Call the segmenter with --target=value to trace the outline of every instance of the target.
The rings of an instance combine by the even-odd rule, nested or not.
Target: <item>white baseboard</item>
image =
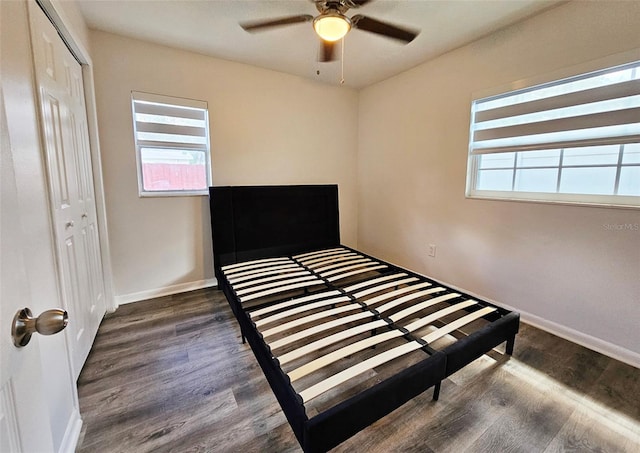
[[[79,410],[75,409],[72,414],[70,418],[63,438],[59,449],[59,453],[71,453],[75,452],[80,436],[83,422],[80,416]]]
[[[119,305],[131,303],[180,293],[215,286],[218,284],[216,279],[209,279],[184,283],[133,293],[115,296],[115,302]]]
[[[640,369],[640,354],[622,347],[554,322],[529,313],[520,311],[522,320],[527,323],[533,326],[549,332],[560,337],[630,365]]]

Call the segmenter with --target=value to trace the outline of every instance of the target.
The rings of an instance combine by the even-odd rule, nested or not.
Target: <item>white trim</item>
[[[74,453],[78,444],[79,439],[83,422],[80,416],[79,410],[76,409],[71,416],[66,430],[59,449],[59,453]]]
[[[469,186],[464,198],[473,199],[500,201],[531,202],[532,203],[553,204],[571,206],[580,206],[604,208],[627,209],[636,209],[640,208],[636,196],[610,195],[600,195],[557,193],[507,191],[474,190]],[[470,176],[475,177],[476,173]]]
[[[105,305],[107,312],[114,312],[118,306],[114,296],[113,278],[110,249],[103,175],[99,137],[93,67],[90,63],[82,66],[84,83],[85,99],[85,107],[87,116],[94,184],[94,192],[100,242],[104,285]]]
[[[208,103],[204,101],[188,98],[156,94],[132,90],[131,94],[133,101],[153,102],[151,103],[166,104],[171,103],[181,107],[187,107],[200,110],[208,110]]]
[[[6,440],[11,451],[23,451],[22,441],[17,420],[17,409],[14,386],[11,377],[0,388],[0,431],[4,428],[7,438]]]
[[[93,66],[89,51],[83,45],[71,28],[67,26],[70,21],[54,0],[37,0],[37,2],[52,22],[75,57],[81,65],[82,70],[85,100],[85,107],[87,118],[94,184],[94,193],[100,242],[104,284],[105,307],[108,312],[113,312],[118,307],[114,296],[113,279],[107,223],[106,204],[105,200],[101,161],[101,154],[99,141]]]
[[[71,22],[61,8],[57,4],[61,0],[35,0],[59,32],[65,44],[74,56],[82,66],[87,65],[92,66],[92,64],[89,51],[83,45],[81,41],[73,30],[66,25]]]
[[[119,295],[115,297],[116,302],[120,305],[176,294],[215,286],[218,284],[217,280],[215,278],[178,284],[165,287],[157,288],[129,294]]]
[[[640,354],[614,344],[573,329],[533,314],[528,313],[520,310],[522,320],[528,324],[557,336],[625,363],[640,369]]]

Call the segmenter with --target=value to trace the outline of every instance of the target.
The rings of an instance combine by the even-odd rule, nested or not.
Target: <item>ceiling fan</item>
[[[276,27],[306,22],[312,22],[315,31],[321,39],[320,61],[325,62],[334,60],[334,51],[335,43],[341,39],[352,29],[358,29],[401,41],[408,44],[418,35],[419,31],[403,28],[358,14],[349,18],[345,14],[350,8],[359,8],[373,0],[309,0],[314,3],[320,15],[315,16],[304,14],[251,22],[244,22],[240,24],[243,29],[249,32],[253,32]]]

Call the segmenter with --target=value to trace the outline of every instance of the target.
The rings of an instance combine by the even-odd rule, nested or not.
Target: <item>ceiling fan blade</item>
[[[244,22],[239,25],[246,31],[252,32],[267,28],[282,26],[306,22],[312,21],[314,16],[308,15],[297,15],[295,16],[289,16],[275,19],[256,21],[248,22]]]
[[[405,29],[361,15],[356,15],[351,18],[352,28],[355,28],[406,42],[407,43],[411,42],[419,33],[419,31]]]
[[[320,62],[329,62],[335,60],[335,52],[334,52],[337,42],[333,42],[321,40],[320,58],[319,59]]]

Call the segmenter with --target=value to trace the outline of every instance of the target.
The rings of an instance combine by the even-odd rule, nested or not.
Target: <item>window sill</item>
[[[139,192],[139,198],[148,198],[171,197],[182,197],[205,196],[209,196],[208,189],[203,191],[165,191],[143,192]]]
[[[497,201],[522,202],[563,205],[581,207],[609,208],[620,209],[640,209],[640,197],[626,196],[622,196],[613,198],[608,196],[590,196],[591,200],[587,200],[578,195],[562,194],[562,198],[558,197],[553,197],[554,194],[516,192],[482,191],[478,191],[465,194],[466,199],[473,199]]]

